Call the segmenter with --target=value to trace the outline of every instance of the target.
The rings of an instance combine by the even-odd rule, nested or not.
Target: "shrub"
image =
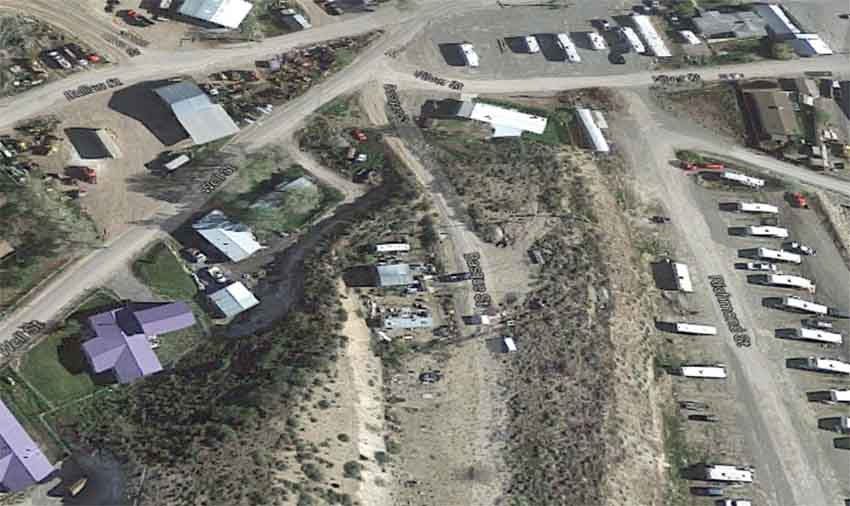
[[[348,478],[360,480],[361,478],[361,471],[362,467],[360,463],[355,461],[349,461],[345,463],[343,468],[345,477]]]

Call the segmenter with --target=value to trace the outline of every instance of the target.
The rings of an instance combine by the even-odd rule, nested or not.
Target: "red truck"
[[[725,166],[720,163],[709,162],[699,163],[694,163],[686,161],[681,161],[680,166],[683,170],[691,171],[704,170],[725,170]]]
[[[798,192],[794,192],[789,194],[789,200],[792,206],[798,208],[809,208],[808,204],[807,199],[802,193]]]

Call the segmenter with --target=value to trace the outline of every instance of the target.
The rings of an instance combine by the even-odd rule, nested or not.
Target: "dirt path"
[[[371,459],[363,462],[362,479],[359,485],[358,496],[360,503],[372,506],[387,506],[391,505],[390,490],[387,486],[390,481],[374,459],[376,452],[387,452],[383,436],[384,428],[383,384],[382,365],[379,358],[375,356],[370,347],[371,334],[364,321],[357,313],[360,306],[359,299],[353,291],[346,292],[344,284],[340,281],[338,285],[339,292],[345,295],[343,306],[348,316],[342,332],[347,338],[346,358],[351,368],[352,386],[355,393],[356,433],[359,454]]]
[[[383,126],[388,124],[388,118],[384,107],[385,103],[385,96],[380,82],[376,81],[371,81],[362,87],[359,97],[359,104],[362,109],[371,123],[376,126]]]
[[[355,183],[344,177],[340,174],[323,166],[308,153],[300,150],[293,138],[289,135],[283,143],[285,148],[295,163],[300,165],[321,180],[341,191],[345,196],[344,203],[350,203],[365,193],[364,186]]]

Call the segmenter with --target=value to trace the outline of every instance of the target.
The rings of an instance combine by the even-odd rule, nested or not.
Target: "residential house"
[[[253,7],[253,4],[244,0],[184,0],[178,9],[179,14],[223,27],[233,29],[237,29],[248,15]]]
[[[221,210],[213,210],[193,224],[193,228],[213,246],[231,261],[238,262],[249,257],[262,248],[249,227],[240,223],[231,222]]]
[[[697,30],[705,39],[758,38],[766,36],[766,21],[755,13],[746,11],[734,12],[705,11],[698,17],[691,18]]]
[[[96,336],[82,344],[82,349],[94,373],[98,374],[111,370],[119,383],[129,383],[141,377],[156,373],[162,370],[162,366],[151,346],[151,339],[157,336],[186,328],[195,324],[195,319],[191,309],[185,302],[173,302],[142,308],[137,304],[97,314],[89,318],[89,325]]]
[[[22,491],[28,487],[46,479],[54,472],[54,468],[44,454],[4,403],[0,399],[0,492],[10,493]]]

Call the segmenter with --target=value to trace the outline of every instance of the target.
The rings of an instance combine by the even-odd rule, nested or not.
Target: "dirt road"
[[[783,374],[784,360],[770,353],[771,335],[761,334],[752,309],[747,303],[745,284],[739,273],[734,272],[733,262],[718,250],[702,212],[695,204],[692,195],[694,188],[689,178],[672,171],[668,161],[674,158],[674,148],[689,137],[674,134],[663,126],[637,94],[623,93],[627,97],[630,135],[621,137],[622,146],[635,158],[633,165],[646,193],[661,200],[674,220],[679,256],[688,262],[697,291],[690,297],[711,298],[714,321],[721,322],[722,318],[706,280],[707,275],[723,275],[728,283],[727,289],[737,302],[738,316],[745,328],[754,329],[755,343],[752,348],[738,348],[730,338],[725,340],[725,358],[738,408],[738,417],[758,472],[758,481],[763,484],[764,504],[786,506],[838,504],[842,488],[834,470],[826,466],[813,430],[802,429],[810,421],[801,419],[801,414],[791,409],[786,399],[787,393],[778,377]],[[785,171],[785,167],[779,166],[777,172]]]

